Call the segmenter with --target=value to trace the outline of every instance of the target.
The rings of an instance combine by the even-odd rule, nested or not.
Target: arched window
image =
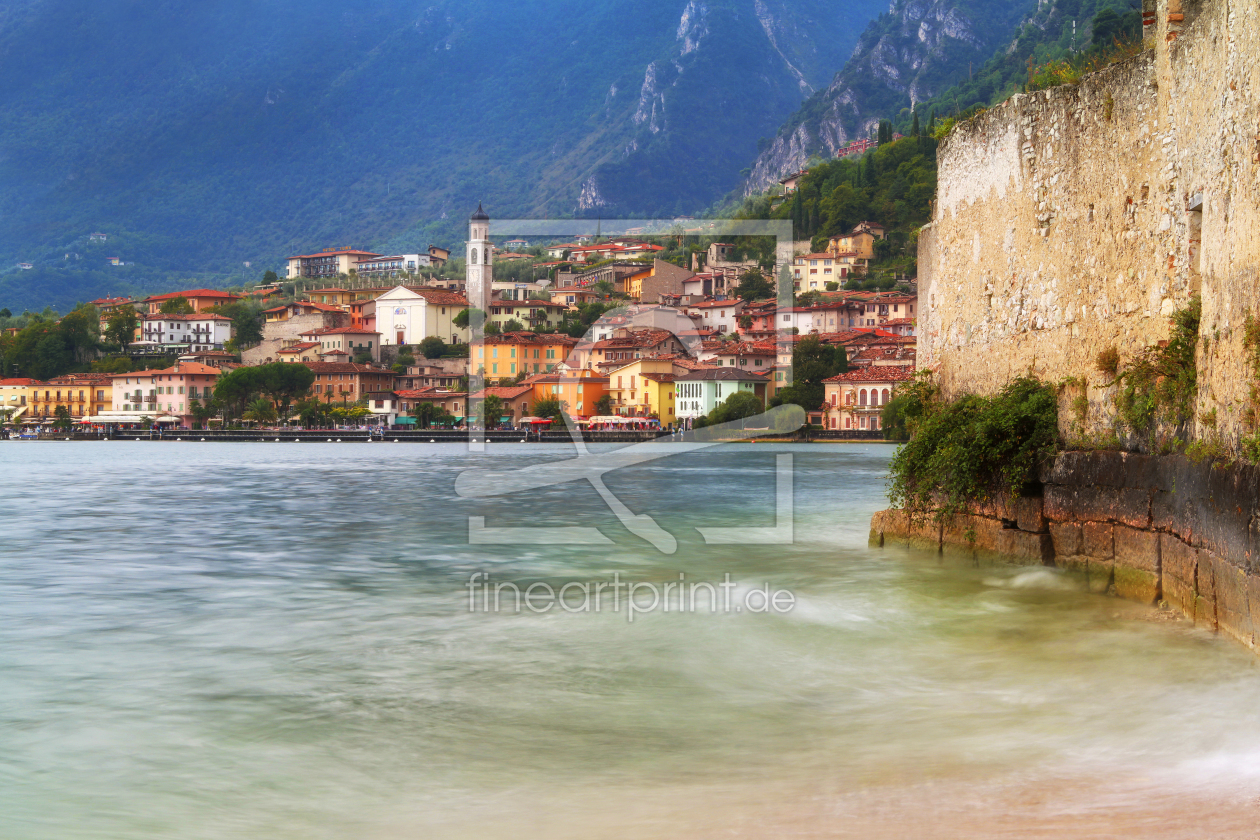
[[[890,399],[890,393],[888,389],[883,389],[882,394],[882,398],[881,400],[882,404],[887,404]]]
[[[478,262],[478,252],[475,248],[471,250],[470,260],[470,264],[475,266]]]
[[[863,406],[867,406],[867,392],[865,389],[861,389],[859,397],[859,405]]]

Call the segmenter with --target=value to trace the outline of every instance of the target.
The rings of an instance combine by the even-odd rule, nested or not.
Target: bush
[[[441,338],[434,336],[428,336],[420,343],[418,348],[420,353],[427,359],[436,359],[441,358],[446,351],[446,345]]]
[[[1106,348],[1099,353],[1096,359],[1096,367],[1098,371],[1112,377],[1115,376],[1119,368],[1120,357],[1118,349],[1113,345]]]
[[[1201,299],[1196,296],[1182,309],[1173,314],[1173,334],[1164,346],[1148,347],[1139,354],[1122,374],[1123,386],[1116,398],[1117,409],[1124,424],[1135,434],[1147,436],[1148,444],[1153,444],[1157,422],[1177,426],[1193,418],[1197,389],[1197,370],[1195,358],[1201,312]]]
[[[890,465],[891,478],[890,499],[894,506],[906,509],[914,520],[930,517],[942,523],[1001,493],[1016,495],[1034,479],[1039,465],[1053,456],[1057,448],[1057,398],[1053,387],[1027,376],[1015,380],[994,397],[968,395],[949,402],[941,401],[934,386],[923,376],[903,391],[898,409],[912,435],[908,443],[901,447]]]

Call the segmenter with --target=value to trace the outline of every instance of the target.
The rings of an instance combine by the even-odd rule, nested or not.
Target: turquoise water
[[[1105,800],[1114,813],[1161,808],[1155,789],[1246,804],[1260,755],[1260,675],[1252,654],[1152,610],[1083,592],[1074,580],[1046,569],[976,568],[911,550],[867,548],[868,517],[882,506],[888,448],[877,446],[731,446],[669,457],[609,474],[607,487],[635,513],[650,515],[679,541],[676,554],[662,554],[621,526],[589,484],[576,482],[492,499],[461,500],[452,489],[461,470],[489,466],[505,470],[567,456],[568,447],[495,446],[475,457],[457,445],[0,443],[6,489],[0,503],[0,838],[332,838],[901,836],[925,819],[920,803],[975,795],[970,837],[996,813],[1056,785],[1079,785],[1074,804]],[[733,580],[738,598],[763,585],[792,592],[796,606],[785,612],[564,612],[469,612],[468,580],[479,571],[498,583],[643,582]],[[792,452],[795,532],[792,544],[706,546],[695,527],[774,525],[775,455]],[[612,541],[606,546],[468,544],[470,515],[496,527],[597,527]]]

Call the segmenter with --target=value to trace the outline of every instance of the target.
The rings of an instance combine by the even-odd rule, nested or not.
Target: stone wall
[[[1085,78],[1080,84],[1020,95],[955,128],[939,149],[939,186],[934,218],[919,237],[919,365],[937,370],[945,393],[994,392],[1018,374],[1031,373],[1053,382],[1071,377],[1086,381],[1089,404],[1085,432],[1110,428],[1114,412],[1108,378],[1094,370],[1097,353],[1114,344],[1125,362],[1142,348],[1168,337],[1170,314],[1200,292],[1203,302],[1199,363],[1198,414],[1217,408],[1219,428],[1230,437],[1249,430],[1242,417],[1252,385],[1240,334],[1244,315],[1260,311],[1260,29],[1260,0],[1148,1],[1144,13],[1149,49],[1135,58]]]
[[[1030,564],[1053,565],[1081,573],[1091,589],[1147,603],[1165,602],[1207,629],[1217,630],[1255,649],[1260,648],[1260,468],[1245,466],[1225,468],[1194,464],[1182,456],[1149,456],[1115,452],[1065,452],[1040,474],[1042,496],[995,502],[944,527],[931,524],[912,525],[903,510],[878,512],[871,523],[871,543],[901,542],[942,551],[958,551]]]
[[[242,363],[252,366],[278,361],[278,351],[293,342],[299,340],[303,332],[325,327],[348,326],[350,322],[350,314],[343,312],[317,312],[315,313],[293,316],[286,320],[265,323],[263,329],[263,341],[253,347],[242,352]]]

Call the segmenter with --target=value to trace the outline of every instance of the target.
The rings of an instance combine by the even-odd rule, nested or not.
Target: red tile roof
[[[207,320],[226,321],[232,321],[232,319],[226,316],[215,314],[202,313],[184,314],[159,314],[144,315],[140,317],[145,321],[203,321]]]
[[[911,365],[899,365],[895,366],[876,366],[849,371],[823,380],[825,382],[894,382],[907,381],[913,378],[916,369]]]
[[[532,393],[533,389],[532,385],[520,385],[516,386],[491,386],[483,389],[471,395],[470,399],[483,399],[487,396],[491,395],[510,400],[515,399],[527,393]]]
[[[317,374],[332,373],[345,373],[374,374],[392,377],[396,375],[390,370],[371,366],[344,362],[326,362],[322,361],[316,362],[307,361],[298,363],[305,365]],[[334,352],[345,352],[343,351],[330,351]]]
[[[322,327],[305,331],[299,334],[303,336],[316,335],[336,335],[349,334],[372,335],[381,335],[378,331],[360,328],[346,327]]]
[[[150,296],[144,299],[144,302],[153,302],[176,298],[181,296],[187,298],[211,298],[240,299],[241,296],[225,292],[208,289],[197,289]]]

